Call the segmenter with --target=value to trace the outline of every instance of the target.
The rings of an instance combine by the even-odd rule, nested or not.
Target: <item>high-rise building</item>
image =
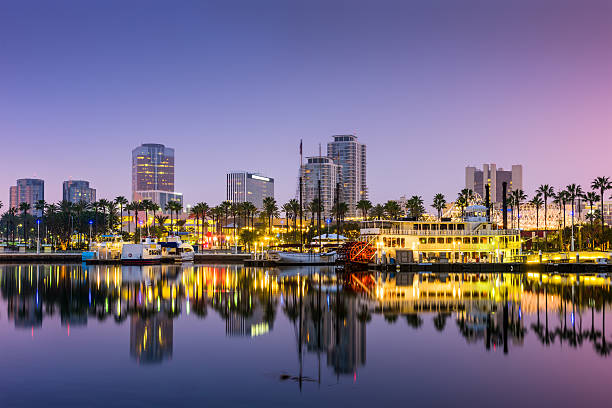
[[[37,201],[44,200],[44,180],[38,179],[18,179],[15,186],[11,186],[9,190],[9,208],[18,208],[20,203],[27,202],[31,207],[30,214],[40,217],[42,212],[34,208]]]
[[[77,203],[83,201],[87,203],[91,203],[96,201],[96,190],[90,187],[88,181],[80,180],[69,180],[63,182],[63,200],[68,201],[72,203]]]
[[[366,145],[359,143],[356,135],[333,135],[334,141],[327,144],[327,156],[340,166],[340,199],[347,204],[349,209],[346,217],[355,217],[357,213],[356,206],[357,202],[368,197],[368,192],[366,178]]]
[[[132,200],[137,201],[148,199],[156,203],[163,209],[168,201],[178,201],[182,203],[183,199],[182,194],[174,192],[175,184],[175,157],[173,148],[166,147],[161,144],[144,144],[132,150]]]
[[[321,181],[321,200],[323,208],[322,216],[327,217],[332,215],[336,195],[337,185],[340,181],[340,166],[328,157],[315,156],[306,158],[306,163],[301,166],[299,175],[302,179],[302,200],[305,209],[318,195],[318,182]],[[298,190],[296,195],[299,199],[299,181],[298,184]]]
[[[263,207],[263,200],[267,197],[274,197],[274,179],[262,175],[257,173],[243,171],[227,172],[226,179],[226,199],[230,202],[235,203],[250,202],[256,206],[260,211]]]
[[[473,190],[476,194],[480,195],[483,200],[485,199],[485,185],[490,185],[490,199],[491,203],[497,203],[502,201],[502,186],[503,182],[507,182],[508,192],[515,190],[523,189],[523,172],[522,165],[512,165],[511,170],[505,170],[502,168],[497,168],[496,164],[483,164],[482,171],[472,166],[465,167],[465,188]]]

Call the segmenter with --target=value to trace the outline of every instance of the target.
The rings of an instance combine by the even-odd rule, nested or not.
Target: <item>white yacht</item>
[[[161,262],[161,249],[159,243],[154,239],[146,237],[139,244],[129,244],[123,243],[121,251],[121,262],[125,264],[156,264]]]
[[[178,237],[174,236],[169,236],[166,241],[160,243],[161,247],[162,258],[171,260],[175,262],[193,262],[195,256],[195,252],[193,248],[190,244],[183,242]]]

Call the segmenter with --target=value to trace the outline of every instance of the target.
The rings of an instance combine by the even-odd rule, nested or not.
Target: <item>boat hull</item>
[[[336,252],[323,254],[313,253],[285,252],[273,252],[271,260],[277,264],[282,265],[331,265],[335,263],[336,259]]]
[[[161,263],[161,259],[121,259],[121,264],[128,265],[152,265],[159,264]]]

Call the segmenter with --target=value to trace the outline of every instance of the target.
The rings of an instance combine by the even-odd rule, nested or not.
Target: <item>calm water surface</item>
[[[245,406],[438,406],[608,406],[612,376],[610,311],[610,279],[593,277],[577,281],[576,276],[500,275],[433,275],[362,273],[349,275],[330,268],[245,268],[241,266],[164,266],[142,267],[59,265],[0,265],[0,336],[2,347],[0,379],[0,406]]]

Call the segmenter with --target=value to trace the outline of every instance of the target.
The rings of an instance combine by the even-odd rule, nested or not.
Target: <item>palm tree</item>
[[[108,200],[104,199],[100,199],[98,202],[99,207],[101,210],[104,218],[108,209],[110,203]],[[106,220],[107,224],[110,219],[110,210],[109,212],[109,216]]]
[[[170,231],[173,233],[174,231],[173,224],[174,226],[173,220],[174,222],[173,213],[173,206],[172,201],[168,201],[170,202],[167,202],[164,208],[164,210],[170,213],[171,225]]]
[[[151,200],[147,199],[145,199],[139,204],[141,204],[141,208],[145,213],[145,224],[147,228],[147,235],[149,235],[150,234],[148,218],[148,212],[153,209],[153,204],[154,204]]]
[[[300,211],[300,204],[298,200],[296,199],[292,199],[288,202],[292,210],[293,216],[293,220],[294,226],[293,230],[295,231],[297,228],[297,221]]]
[[[135,233],[138,233],[139,216],[139,212],[142,208],[142,202],[140,201],[134,201],[130,204],[132,204],[132,210],[134,211],[135,217],[134,215],[135,221]]]
[[[445,196],[441,193],[439,193],[434,196],[432,207],[437,210],[438,218],[440,222],[442,217],[442,212],[446,206],[446,201]]]
[[[567,227],[566,226],[566,204],[568,200],[569,202],[569,194],[566,190],[562,190],[557,193],[557,199],[562,208],[563,216],[563,228]]]
[[[536,191],[536,194],[541,194],[543,198],[544,204],[545,227],[544,234],[545,241],[546,243],[547,231],[547,208],[548,198],[550,197],[554,197],[554,189],[553,187],[548,185],[549,184],[542,184],[544,185],[540,185]]]
[[[133,204],[128,202],[129,203],[124,204],[124,206],[128,214],[128,233],[132,232],[131,231],[131,212],[133,209]]]
[[[209,205],[205,202],[200,202],[198,205],[200,214],[201,222],[202,224],[200,229],[201,233],[201,240],[203,244],[204,238],[204,230],[203,225],[207,218],[208,218],[212,215],[212,211]]]
[[[189,215],[190,218],[195,218],[196,222],[195,227],[195,233],[197,237],[199,224],[200,214],[200,209],[199,207],[200,203],[196,203],[190,210]]]
[[[601,203],[600,207],[600,211],[602,215],[601,218],[601,230],[602,240],[601,242],[603,250],[604,234],[604,219],[603,215],[604,199],[604,195],[606,191],[612,189],[612,182],[609,177],[596,177],[591,184],[591,188],[594,190],[599,190]]]
[[[165,223],[169,217],[164,215],[157,215],[159,216],[155,216],[156,222],[157,220],[157,225],[159,226],[161,231],[165,231]]]
[[[46,241],[46,233],[47,227],[45,219],[45,213],[47,206],[47,202],[43,199],[41,199],[36,202],[34,206],[35,210],[40,211],[42,221],[45,228],[44,231],[44,235]],[[0,206],[1,208],[2,204],[0,201]]]
[[[598,194],[592,191],[590,191],[585,194],[585,199],[589,204],[589,209],[590,207],[589,214],[587,214],[588,219],[589,218],[591,226],[591,231],[594,231],[594,224],[593,226],[594,217],[592,216],[594,212],[593,205],[594,207],[594,202],[599,201],[600,198]],[[593,249],[594,247],[594,240],[592,240],[591,244]],[[591,215],[590,217],[588,216]]]
[[[525,200],[527,197],[523,190],[519,189],[511,192],[511,195],[517,208],[517,228],[520,232],[520,206],[523,200]]]
[[[543,205],[543,201],[539,193],[534,196],[530,202],[530,204],[534,206],[536,210],[536,237],[538,236],[539,230],[539,210],[542,206]]]
[[[97,234],[98,213],[100,205],[98,201],[94,201],[89,204],[91,209],[93,209],[94,213],[93,227],[94,229],[94,236],[97,235]]]
[[[583,193],[582,189],[579,185],[573,184],[571,184],[566,187],[567,195],[568,198],[571,203],[572,209],[571,214],[572,226],[572,230],[573,232],[574,224],[575,201],[577,197],[578,197]]]
[[[173,218],[172,216],[174,212],[176,215],[177,221],[178,219],[178,213],[182,211],[183,207],[182,203],[178,201],[170,201],[165,205],[165,210],[170,212],[171,224],[171,231],[173,235],[174,233],[174,227]]]
[[[400,215],[402,211],[401,207],[397,201],[391,200],[384,204],[384,210],[387,217],[394,220],[398,218]]]
[[[367,219],[368,212],[372,209],[372,204],[369,200],[363,199],[357,203],[356,208],[362,212],[363,221]]]
[[[22,212],[23,236],[24,244],[26,244],[27,238],[27,214],[30,209],[31,209],[31,205],[29,203],[25,202],[21,202],[18,207],[20,212]]]
[[[123,229],[123,211],[124,207],[128,204],[128,200],[123,196],[119,196],[115,198],[115,202],[120,208],[120,230],[122,233]],[[128,216],[129,218],[129,213]]]
[[[232,203],[230,207],[230,212],[233,218],[233,237],[235,248],[236,246],[237,225],[237,221],[236,218],[238,214],[240,209],[239,207],[239,203]]]
[[[286,235],[288,235],[289,231],[289,221],[291,217],[292,213],[292,208],[290,203],[288,202],[284,204],[283,203],[282,209],[285,213],[286,223]]]
[[[374,206],[370,212],[370,216],[374,218],[379,220],[385,217],[385,209],[383,205],[379,204],[378,204]]]
[[[422,215],[425,211],[423,198],[415,195],[408,199],[406,205],[406,210],[410,213],[411,217],[415,217],[418,220]]]
[[[470,205],[473,200],[474,200],[474,195],[475,197],[473,190],[469,189],[465,188],[467,189],[463,189],[459,192],[458,197],[455,204],[460,208],[461,208],[461,217],[463,218],[464,216],[465,208]]]
[[[60,217],[66,222],[66,226],[62,229],[67,232],[64,237],[60,237],[60,241],[67,240],[68,247],[72,247],[72,236],[74,231],[73,218],[73,214],[79,210],[79,208],[83,208],[86,204],[84,201],[74,204],[66,200],[64,200],[59,203],[59,211],[62,216]]]
[[[341,233],[341,225],[344,220],[345,216],[349,209],[348,204],[343,202],[338,202],[335,209],[337,220],[337,232],[338,240]],[[397,206],[399,209],[399,204],[395,203]]]
[[[225,201],[220,204],[220,208],[223,210],[224,216],[224,226],[227,226],[228,218],[229,215],[231,211],[231,207],[232,203],[229,201]],[[223,232],[222,229],[221,232]]]
[[[220,230],[221,218],[224,214],[224,209],[219,205],[217,206],[213,207],[212,211],[211,211],[213,219],[213,222],[215,226],[215,234],[219,236]],[[220,240],[219,243],[220,245]]]
[[[257,207],[252,203],[248,201],[243,203],[243,210],[245,214],[246,221],[245,223],[248,228],[250,224],[250,229],[254,229],[254,221],[255,215],[257,212]]]
[[[16,227],[16,218],[18,209],[14,207],[11,207],[7,212],[8,216],[7,227],[7,241],[8,239],[8,223],[12,224],[12,230],[11,232],[12,240],[11,240],[13,244],[15,243]]]
[[[514,197],[511,192],[507,199],[507,205],[510,207],[511,219],[510,218],[511,226],[510,224],[511,230],[514,226],[514,215],[515,201]]]
[[[274,216],[278,216],[279,210],[278,212],[278,207],[276,201],[273,197],[265,197],[263,200],[263,211],[266,216],[268,220],[269,233],[271,232],[272,224],[272,220]]]
[[[310,211],[311,215],[311,229],[315,224],[316,221],[317,225],[317,231],[318,235],[322,235],[320,230],[321,226],[316,220],[320,219],[320,215],[322,211],[322,204],[319,200],[318,198],[314,198],[310,203],[308,206],[308,210]]]
[[[150,209],[153,213],[153,227],[157,226],[156,225],[156,213],[161,210],[161,208],[158,203],[152,202],[151,203]]]

